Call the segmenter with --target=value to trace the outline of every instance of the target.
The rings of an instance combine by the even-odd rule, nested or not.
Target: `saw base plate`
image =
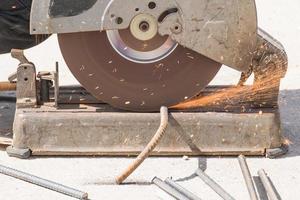
[[[103,103],[93,104],[78,104],[74,103],[60,104],[59,109],[55,108],[54,103],[48,103],[37,108],[17,108],[14,123],[14,134],[12,147],[8,148],[9,155],[21,158],[27,158],[30,154],[23,153],[25,149],[33,155],[90,156],[135,156],[144,148],[155,132],[160,122],[160,113],[140,113],[121,111]],[[154,156],[189,156],[212,155],[216,156],[227,155],[258,155],[262,156],[274,149],[281,150],[282,144],[282,138],[280,128],[280,118],[276,109],[269,109],[263,108],[258,110],[253,109],[252,112],[241,113],[237,112],[213,112],[185,110],[181,111],[171,110],[169,126],[165,137],[152,154]],[[82,99],[82,97],[76,98],[77,93],[73,91],[73,99]],[[214,88],[207,88],[204,92],[213,92]],[[81,88],[77,94],[83,94]],[[61,94],[63,101],[66,95]]]

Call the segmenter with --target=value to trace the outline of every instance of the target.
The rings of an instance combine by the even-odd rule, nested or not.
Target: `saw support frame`
[[[7,153],[11,156],[22,158],[28,158],[32,155],[53,155],[68,156],[72,155],[83,156],[136,156],[143,149],[151,138],[151,132],[156,131],[160,118],[159,113],[138,113],[119,110],[97,100],[81,87],[58,87],[58,69],[54,72],[41,72],[35,79],[35,67],[31,64],[31,75],[19,69],[17,75],[18,80],[17,95],[29,85],[19,85],[25,77],[34,77],[29,83],[40,87],[31,87],[33,91],[17,96],[17,102],[25,98],[30,98],[29,104],[17,103],[14,125],[13,129],[14,133],[12,146],[7,148]],[[242,98],[236,99],[232,98],[206,107],[182,110],[170,109],[170,124],[165,136],[157,148],[152,152],[151,156],[181,156],[186,155],[190,156],[211,155],[215,156],[226,155],[258,155],[274,158],[283,154],[287,151],[287,146],[283,144],[280,125],[280,115],[277,109],[278,94],[280,79],[276,79],[276,87],[267,88],[273,95],[261,99],[255,93],[251,95],[239,94]],[[208,87],[199,95],[208,96],[216,92],[229,90],[236,87]],[[255,86],[240,86],[246,87],[245,91],[251,90]],[[53,81],[56,82],[55,87],[51,87]],[[24,62],[19,68],[24,68]],[[264,104],[254,103],[264,101]],[[41,86],[42,83],[50,87]],[[44,97],[48,94],[49,99]]]

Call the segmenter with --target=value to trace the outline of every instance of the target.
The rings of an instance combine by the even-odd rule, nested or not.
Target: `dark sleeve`
[[[30,35],[29,30],[29,23],[32,0],[0,0],[0,54],[9,53],[13,48],[20,49],[26,49],[34,46],[38,44],[42,40],[37,40],[36,36]]]

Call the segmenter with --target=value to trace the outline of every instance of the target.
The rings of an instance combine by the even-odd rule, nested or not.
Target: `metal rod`
[[[200,169],[199,168],[196,172],[196,173],[202,180],[203,181],[209,186],[221,197],[225,200],[234,200],[234,198],[228,193],[218,184],[205,173]]]
[[[0,82],[0,91],[15,91],[16,89],[16,83],[4,82]]]
[[[41,178],[24,172],[11,168],[1,165],[0,166],[0,173],[9,176],[40,186],[57,192],[76,198],[81,199],[87,199],[89,195],[85,192],[80,191],[66,186],[58,183]]]
[[[262,169],[258,171],[258,174],[266,191],[269,198],[269,200],[279,200],[279,199],[276,194],[276,193],[273,188],[271,183],[266,173],[263,169]]]
[[[246,156],[240,155],[238,158],[241,170],[243,174],[245,182],[247,186],[247,187],[250,197],[251,200],[258,200],[258,197],[255,188],[253,180],[245,157]]]
[[[165,184],[166,183],[178,191],[182,194],[186,196],[188,199],[193,200],[201,200],[200,198],[186,189],[172,180],[173,179],[168,178],[165,180]]]
[[[161,139],[164,135],[166,131],[168,123],[168,108],[164,106],[162,106],[160,110],[161,118],[160,126],[159,127],[156,133],[146,147],[139,155],[134,161],[134,162],[130,164],[122,174],[116,178],[116,182],[117,184],[121,184],[125,179],[135,171],[138,167],[150,154],[155,148],[157,146]]]
[[[167,193],[173,197],[178,200],[191,200],[188,198],[184,195],[166,183],[164,182],[160,179],[156,177],[152,180],[153,185],[154,184]]]

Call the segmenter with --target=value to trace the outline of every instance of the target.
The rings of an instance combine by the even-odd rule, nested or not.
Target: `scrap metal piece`
[[[221,197],[225,200],[234,200],[234,198],[228,193],[217,183],[204,172],[200,169],[199,168],[196,172],[196,173],[198,176],[200,178],[210,187]]]
[[[160,125],[157,131],[151,140],[145,148],[139,155],[135,160],[134,162],[129,165],[123,173],[116,178],[116,183],[119,184],[120,184],[130,175],[137,169],[139,165],[141,165],[144,160],[146,159],[159,143],[163,136],[165,135],[168,123],[168,108],[164,106],[162,106],[160,110],[161,116],[161,120]]]
[[[0,166],[0,173],[9,176],[40,186],[66,195],[79,199],[88,199],[88,194],[85,192],[80,191],[76,189],[60,184],[52,181],[35,176],[31,174],[27,173],[8,167],[1,165]]]
[[[262,169],[258,171],[258,174],[266,191],[269,198],[269,200],[279,200],[279,199],[275,191],[275,189],[272,185],[264,169]]]
[[[256,192],[253,180],[247,163],[246,160],[245,156],[241,155],[238,158],[239,163],[244,177],[245,182],[247,186],[247,187],[250,197],[251,200],[258,200],[257,192]]]
[[[188,199],[193,200],[201,200],[200,198],[186,189],[172,180],[173,179],[168,178],[165,180],[165,184],[166,183],[178,191],[182,194],[186,196]]]
[[[274,159],[284,155],[289,151],[289,145],[285,144],[283,144],[279,147],[270,149],[266,149],[266,157],[272,159]]]
[[[127,110],[140,111],[158,111],[161,105],[172,106],[191,98],[198,94],[213,79],[220,68],[221,64],[216,62],[179,45],[168,57],[153,63],[140,63],[129,61],[118,54],[110,44],[106,33],[102,32],[89,32],[87,33],[61,34],[58,36],[61,50],[67,64],[79,82],[95,97],[115,107]],[[161,40],[154,40],[153,43],[147,44],[146,47],[159,45]],[[143,50],[144,43],[138,43],[140,52]],[[124,40],[130,36],[126,33],[122,34]]]
[[[167,193],[173,197],[178,200],[191,200],[188,198],[184,195],[166,183],[160,179],[156,177],[154,177],[152,181],[153,185],[154,184]]]
[[[31,155],[32,153],[30,149],[28,148],[17,148],[13,146],[12,147],[13,143],[13,140],[11,145],[12,146],[8,146],[6,149],[7,154],[11,157],[15,157],[21,159],[28,159]]]

